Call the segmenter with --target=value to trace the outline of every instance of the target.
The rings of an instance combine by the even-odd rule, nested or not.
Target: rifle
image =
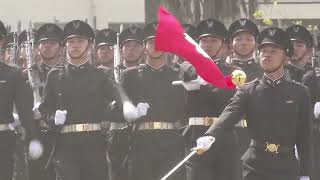
[[[36,69],[36,63],[35,61],[33,52],[34,48],[34,33],[32,29],[31,28],[26,30],[27,37],[26,46],[26,51],[27,59],[26,57],[27,65],[28,77],[30,85],[31,86],[33,90],[34,100],[34,104],[40,102],[41,98],[39,91],[39,87],[41,87],[41,83],[39,73]]]
[[[90,65],[94,65],[95,61],[94,63],[94,52],[93,54],[94,49],[93,44],[89,46],[88,49],[87,57]]]
[[[128,137],[129,145],[129,149],[123,163],[124,166],[128,165],[129,172],[129,176],[132,175],[132,163],[130,159],[128,157],[132,150],[132,138],[134,129],[132,123],[135,119],[139,118],[137,114],[137,116],[131,116],[135,113],[131,113],[137,111],[136,107],[132,104],[132,102],[125,91],[122,86],[119,85],[121,77],[122,71],[120,67],[121,63],[120,50],[119,33],[117,33],[117,42],[114,46],[114,76],[115,82],[114,86],[115,86],[117,100],[120,101],[123,107],[123,113],[124,117],[127,122],[131,122],[124,128],[127,129],[128,127],[129,132]],[[121,23],[120,28],[120,33],[122,32],[123,26]],[[127,105],[129,106],[125,106],[125,104]],[[125,108],[128,107],[130,108]]]
[[[18,49],[18,39],[17,32],[13,32],[13,43],[10,47],[10,63],[15,66],[17,66]]]
[[[33,90],[34,100],[34,104],[40,102],[40,93],[39,95],[40,80],[39,76],[36,71],[35,66],[35,64],[33,55],[34,41],[34,32],[29,29],[26,31],[27,35],[26,47],[27,61],[27,67],[29,83]],[[28,151],[26,146],[24,143],[20,145],[23,146],[23,152],[19,152],[24,154],[23,155],[23,159],[24,167],[23,166],[24,172],[23,172],[25,180],[29,180],[29,166]],[[12,48],[11,57],[13,61],[17,58],[16,54],[17,50],[16,40],[14,40],[15,42]]]
[[[117,42],[114,46],[114,78],[117,84],[118,83],[119,83],[121,76],[121,68],[119,66],[121,63],[120,50],[119,33],[117,33]],[[120,28],[120,34],[121,32],[123,27],[121,23]]]

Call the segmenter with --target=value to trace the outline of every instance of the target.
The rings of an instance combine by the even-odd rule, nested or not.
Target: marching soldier
[[[54,67],[59,64],[60,59],[59,55],[63,47],[63,30],[56,25],[51,23],[48,23],[43,25],[38,29],[38,33],[37,40],[39,44],[38,48],[41,61],[39,65],[34,67],[34,70],[38,72],[41,84],[44,84],[46,80],[48,72]],[[55,179],[55,175],[52,164],[53,163],[49,162],[49,166],[46,165],[50,155],[53,138],[51,134],[48,133],[50,128],[46,120],[42,119],[37,119],[37,127],[41,132],[41,137],[44,144],[45,149],[44,154],[38,161],[34,161],[30,163],[30,179],[40,179],[53,180]],[[42,94],[43,87],[39,87],[40,94]],[[37,112],[38,113],[37,118],[39,118],[42,116]],[[39,104],[36,104],[35,110]]]
[[[160,179],[162,175],[166,173],[182,157],[183,145],[182,138],[178,131],[179,125],[179,121],[184,119],[184,94],[183,89],[172,85],[172,81],[179,80],[179,74],[178,69],[174,69],[166,64],[166,56],[164,52],[155,51],[154,46],[154,37],[156,23],[151,23],[146,25],[143,31],[143,36],[145,48],[145,52],[147,56],[146,65],[141,65],[135,68],[128,69],[123,74],[121,83],[134,105],[136,105],[141,118],[133,122],[133,132],[131,144],[132,148],[129,155],[129,160],[133,165],[129,167],[130,179],[135,180],[141,180]],[[179,171],[172,179],[183,179],[183,173]]]
[[[302,84],[308,87],[311,97],[311,99],[314,115],[315,116],[313,138],[313,160],[314,158],[313,164],[313,169],[311,179],[318,179],[320,178],[320,174],[319,170],[320,166],[320,150],[320,145],[319,141],[320,135],[320,95],[319,91],[320,89],[320,61],[319,54],[317,53],[313,55],[312,60],[312,66],[313,70],[311,70],[305,73],[302,78]]]
[[[128,28],[123,30],[120,35],[120,44],[122,49],[122,53],[123,63],[121,67],[123,70],[129,67],[132,67],[137,66],[140,64],[143,54],[143,50],[144,50],[142,42],[142,29],[134,25],[132,25]]]
[[[95,42],[96,60],[95,65],[99,68],[108,69],[112,69],[114,64],[113,59],[114,61],[114,46],[117,42],[117,32],[111,29],[103,29],[98,31],[95,37]]]
[[[31,177],[33,177],[29,175],[29,170],[33,168],[33,164],[39,160],[29,159],[28,160],[28,156],[26,154],[26,145],[25,143],[29,140],[25,138],[26,136],[26,131],[24,127],[20,125],[21,121],[19,115],[14,110],[14,117],[15,121],[12,124],[13,127],[19,135],[19,138],[17,138],[15,149],[15,168],[14,179],[22,179]],[[7,65],[19,68],[19,65],[21,65],[18,60],[19,51],[18,46],[18,38],[16,33],[15,32],[11,32],[5,37],[4,46],[4,47],[6,51],[5,58],[5,62]],[[30,80],[27,79],[27,71],[23,71],[24,82],[28,82],[31,86]],[[38,135],[38,131],[34,134]],[[26,41],[26,36],[25,39],[22,39]]]
[[[240,168],[240,158],[238,152],[238,145],[236,133],[235,131],[230,131],[223,140],[217,142],[217,148],[207,152],[202,156],[195,157],[186,164],[187,180],[195,180],[199,179],[206,180],[216,179],[223,180],[237,180],[240,176],[239,170]],[[195,146],[197,138],[203,135],[208,128],[217,118],[221,113],[226,104],[235,92],[231,90],[222,90],[210,85],[201,85],[199,90],[188,91],[187,96],[187,116],[189,119],[189,125],[185,132],[188,143],[186,150],[187,154],[189,154],[191,148]],[[226,66],[222,58],[224,49],[227,42],[227,30],[222,22],[214,19],[206,19],[197,26],[198,41],[201,48],[203,48],[214,61],[221,71],[225,74],[232,74],[232,69]],[[186,72],[190,74],[190,70]]]
[[[96,58],[94,64],[96,68],[101,69],[103,70],[108,77],[114,79],[114,73],[113,69],[114,65],[114,46],[117,42],[117,32],[116,32],[111,29],[102,29],[97,32],[95,36],[95,56]],[[119,113],[115,107],[115,106],[112,102],[110,105],[110,115],[108,119],[114,119],[116,114],[117,116]],[[105,135],[108,131],[110,127],[110,121],[106,121],[100,125],[102,125],[102,131],[103,131]],[[112,169],[108,166],[106,170],[107,171],[107,176],[109,177],[111,173],[110,174],[109,170],[112,171]],[[107,163],[111,161],[108,160],[111,158],[107,158]],[[107,151],[109,149],[108,145],[107,147]],[[107,179],[111,179],[113,178],[109,178]]]
[[[101,69],[97,69],[91,66],[87,57],[88,52],[94,37],[93,29],[85,22],[78,20],[73,20],[65,25],[64,30],[64,39],[66,46],[67,58],[68,62],[64,68],[55,68],[49,72],[47,81],[44,88],[44,92],[42,101],[39,107],[41,114],[46,117],[54,116],[54,123],[57,127],[58,134],[56,142],[55,152],[53,155],[53,162],[55,167],[57,178],[63,180],[85,180],[89,179],[100,180],[106,180],[106,174],[105,149],[103,134],[99,131],[101,130],[100,122],[106,119],[107,115],[106,110],[107,106],[113,99],[113,82],[105,74]]]
[[[230,40],[230,45],[232,52],[231,59],[231,66],[239,68],[245,72],[246,76],[247,82],[249,82],[261,76],[262,75],[262,71],[255,58],[255,53],[257,44],[256,42],[259,32],[257,25],[251,21],[247,19],[242,18],[235,21],[229,26],[228,33]],[[245,152],[248,147],[249,147],[250,141],[246,127],[246,121],[244,116],[244,120],[240,121],[240,122],[236,128],[237,133],[239,137],[240,153],[241,157]],[[241,167],[241,172],[243,169]]]
[[[112,108],[112,116],[111,120],[110,129],[107,135],[107,140],[108,144],[107,149],[107,157],[109,173],[109,180],[123,180],[128,179],[128,158],[129,144],[128,140],[130,135],[129,134],[131,130],[124,118],[119,108]],[[123,61],[118,67],[120,72],[119,76],[121,77],[124,70],[128,68],[129,69],[139,65],[141,58],[143,54],[142,29],[133,25],[128,28],[123,30],[120,34],[120,42],[121,50]],[[116,102],[116,104],[121,104],[120,102]],[[116,107],[119,105],[114,105]]]
[[[246,114],[249,134],[251,139],[251,144],[243,158],[245,170],[243,174],[245,180],[260,180],[271,179],[275,180],[296,179],[309,179],[311,159],[311,137],[312,125],[310,97],[306,87],[294,82],[284,79],[284,65],[287,58],[291,56],[292,52],[292,48],[288,34],[279,28],[271,27],[262,31],[258,38],[258,48],[260,65],[264,72],[263,77],[243,85],[239,87],[235,95],[231,101],[220,116],[218,121],[213,124],[206,133],[206,135],[197,140],[198,148],[207,150],[215,140],[222,138],[224,134],[229,132],[237,122],[239,122]],[[295,155],[295,146],[296,144],[299,160],[299,165]],[[212,148],[216,148],[214,143]]]
[[[300,83],[304,74],[309,71],[312,70],[312,65],[308,64],[308,60],[312,54],[313,40],[311,33],[304,27],[300,25],[294,25],[287,28],[286,31],[288,33],[293,45],[293,54],[286,66],[286,76],[290,79]]]
[[[32,109],[33,103],[32,91],[30,87],[27,83],[21,72],[15,68],[7,65],[3,62],[0,62],[0,117],[1,121],[0,126],[0,133],[1,143],[0,148],[1,152],[0,157],[1,160],[0,165],[0,179],[7,180],[11,180],[13,176],[13,170],[14,164],[13,155],[15,147],[16,139],[14,128],[9,124],[14,122],[13,111],[15,105],[18,116],[19,115],[22,126],[26,129],[27,135],[26,142],[32,140],[29,146],[29,154],[33,158],[38,158],[41,156],[42,148],[40,142],[34,138],[36,137],[35,126]],[[0,27],[4,25],[1,23]]]
[[[259,31],[257,25],[251,21],[247,19],[242,18],[235,21],[231,24],[228,30],[228,34],[230,39],[230,45],[232,52],[231,62],[231,65],[241,68],[246,74],[247,78],[247,82],[251,81],[262,75],[262,72],[254,56],[256,48],[256,41]]]
[[[320,75],[319,58],[315,57],[313,64],[317,64],[319,65],[312,67],[315,69],[310,71],[309,71],[303,76],[302,80],[302,84],[308,87],[311,97],[311,101],[315,118],[313,131],[314,129],[313,140],[313,157],[314,161],[313,162],[313,169],[311,177],[311,179],[319,179],[320,177],[320,171],[319,173],[320,163],[319,161],[320,157],[320,145],[319,141],[320,133],[320,93]]]
[[[49,24],[45,24],[39,28],[37,32],[38,36],[37,42],[39,43],[38,49],[40,58],[41,58],[39,65],[37,70],[39,71],[40,79],[42,83],[45,83],[46,78],[49,71],[54,67],[60,64],[61,66],[60,58],[59,54],[60,56],[63,46],[63,31],[61,28],[54,24],[48,23]],[[39,91],[42,92],[42,90]]]

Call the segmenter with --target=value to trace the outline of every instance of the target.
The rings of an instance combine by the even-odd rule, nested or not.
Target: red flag
[[[199,76],[209,83],[219,88],[230,89],[234,89],[235,87],[231,80],[231,76],[224,76],[222,73],[210,57],[205,53],[203,49],[186,34],[180,24],[173,15],[172,15],[164,8],[160,6],[158,13],[158,23],[155,35],[155,49],[160,51],[169,52],[173,53],[183,58],[192,64],[196,70]]]

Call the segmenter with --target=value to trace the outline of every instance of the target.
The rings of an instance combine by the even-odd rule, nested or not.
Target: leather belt
[[[101,130],[101,125],[98,123],[85,123],[83,124],[76,124],[68,125],[64,125],[61,130],[61,133],[65,133],[80,132],[84,132],[97,131]]]
[[[196,126],[194,125],[201,126],[209,126],[213,124],[213,123],[219,119],[218,117],[193,117],[189,118],[189,125],[192,126]]]
[[[235,126],[243,128],[247,128],[247,120],[245,119],[243,119],[239,121]]]
[[[0,131],[14,130],[14,128],[9,124],[0,124]]]
[[[275,154],[294,154],[294,147],[290,148],[290,147],[278,144],[274,144],[269,142],[262,142],[255,140],[252,139],[250,145],[250,147],[253,147],[270,153]]]
[[[168,122],[143,122],[138,124],[137,130],[163,130],[178,129],[180,127],[180,123]]]
[[[128,127],[127,123],[121,123],[115,122],[111,122],[110,127],[109,131],[110,130],[120,130],[125,128]]]
[[[189,125],[192,126],[211,126],[216,120],[217,122],[219,118],[217,117],[192,117],[190,118],[189,119]],[[243,128],[247,128],[247,121],[244,119],[243,119],[240,121],[235,126]]]

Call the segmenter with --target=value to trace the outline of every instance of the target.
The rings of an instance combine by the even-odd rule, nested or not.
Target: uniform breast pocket
[[[282,103],[280,104],[282,104],[281,109],[283,109],[284,114],[285,113],[289,113],[293,114],[298,111],[298,106],[297,102],[293,99],[287,99]]]

